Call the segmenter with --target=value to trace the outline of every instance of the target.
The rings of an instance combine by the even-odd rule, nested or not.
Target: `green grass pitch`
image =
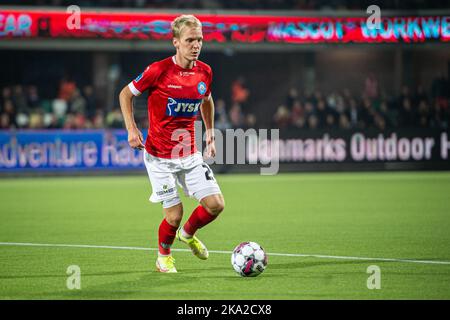
[[[149,203],[150,185],[144,171],[142,176],[0,179],[0,299],[260,299],[450,299],[450,263],[433,264],[429,261],[450,262],[450,172],[416,173],[330,173],[280,174],[276,176],[244,175],[216,175],[226,199],[226,209],[218,219],[197,234],[210,250],[230,252],[239,242],[251,240],[260,243],[269,255],[268,268],[257,278],[240,278],[232,269],[229,253],[212,253],[207,261],[198,260],[189,251],[174,251],[178,274],[162,274],[155,271],[156,250],[140,250],[86,247],[28,246],[8,245],[4,243],[58,244],[157,248],[157,230],[162,217],[161,205]],[[68,290],[66,269],[71,265],[78,265],[81,271],[81,290]],[[369,290],[367,268],[373,264],[380,268],[381,289]],[[185,212],[183,223],[197,203],[183,196]],[[350,257],[426,260],[419,262],[372,260],[359,260]],[[176,241],[173,249],[186,249],[183,244]],[[270,255],[271,253],[313,255],[317,256]]]

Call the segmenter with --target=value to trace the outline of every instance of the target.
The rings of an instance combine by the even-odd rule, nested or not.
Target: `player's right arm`
[[[119,97],[120,105],[126,128],[128,132],[128,142],[131,148],[136,148],[140,150],[144,148],[142,132],[138,129],[134,119],[133,106],[133,101],[134,95],[131,91],[128,85],[121,90]]]
[[[120,105],[128,135],[128,143],[133,148],[137,148],[141,150],[144,148],[143,140],[143,136],[140,130],[138,129],[134,119],[133,108],[133,98],[140,95],[143,92],[153,87],[157,80],[160,73],[159,69],[154,63],[145,69],[142,73],[126,86],[122,90],[119,95]]]

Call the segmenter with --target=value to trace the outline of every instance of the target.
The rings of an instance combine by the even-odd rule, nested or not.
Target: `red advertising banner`
[[[450,16],[424,16],[382,17],[382,21],[375,29],[367,24],[367,17],[315,17],[252,15],[198,14],[197,16],[202,22],[205,41],[248,43],[392,43],[446,42],[450,40]],[[172,38],[170,23],[178,14],[165,14],[157,13],[80,11],[79,19],[76,15],[62,11],[0,10],[0,40],[15,39],[47,38],[96,39],[168,40]]]

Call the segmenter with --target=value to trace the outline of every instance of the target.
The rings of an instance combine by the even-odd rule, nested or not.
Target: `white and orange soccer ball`
[[[268,259],[266,254],[263,248],[258,244],[254,242],[244,242],[235,247],[231,256],[231,262],[234,269],[240,276],[245,277],[253,277],[257,276],[262,273],[265,269],[267,265]]]

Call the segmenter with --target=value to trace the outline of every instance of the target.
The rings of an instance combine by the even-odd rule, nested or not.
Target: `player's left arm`
[[[206,131],[206,144],[207,148],[206,155],[208,157],[214,157],[216,153],[215,145],[214,126],[214,102],[211,93],[209,96],[205,97],[200,107],[202,118],[205,125]]]

